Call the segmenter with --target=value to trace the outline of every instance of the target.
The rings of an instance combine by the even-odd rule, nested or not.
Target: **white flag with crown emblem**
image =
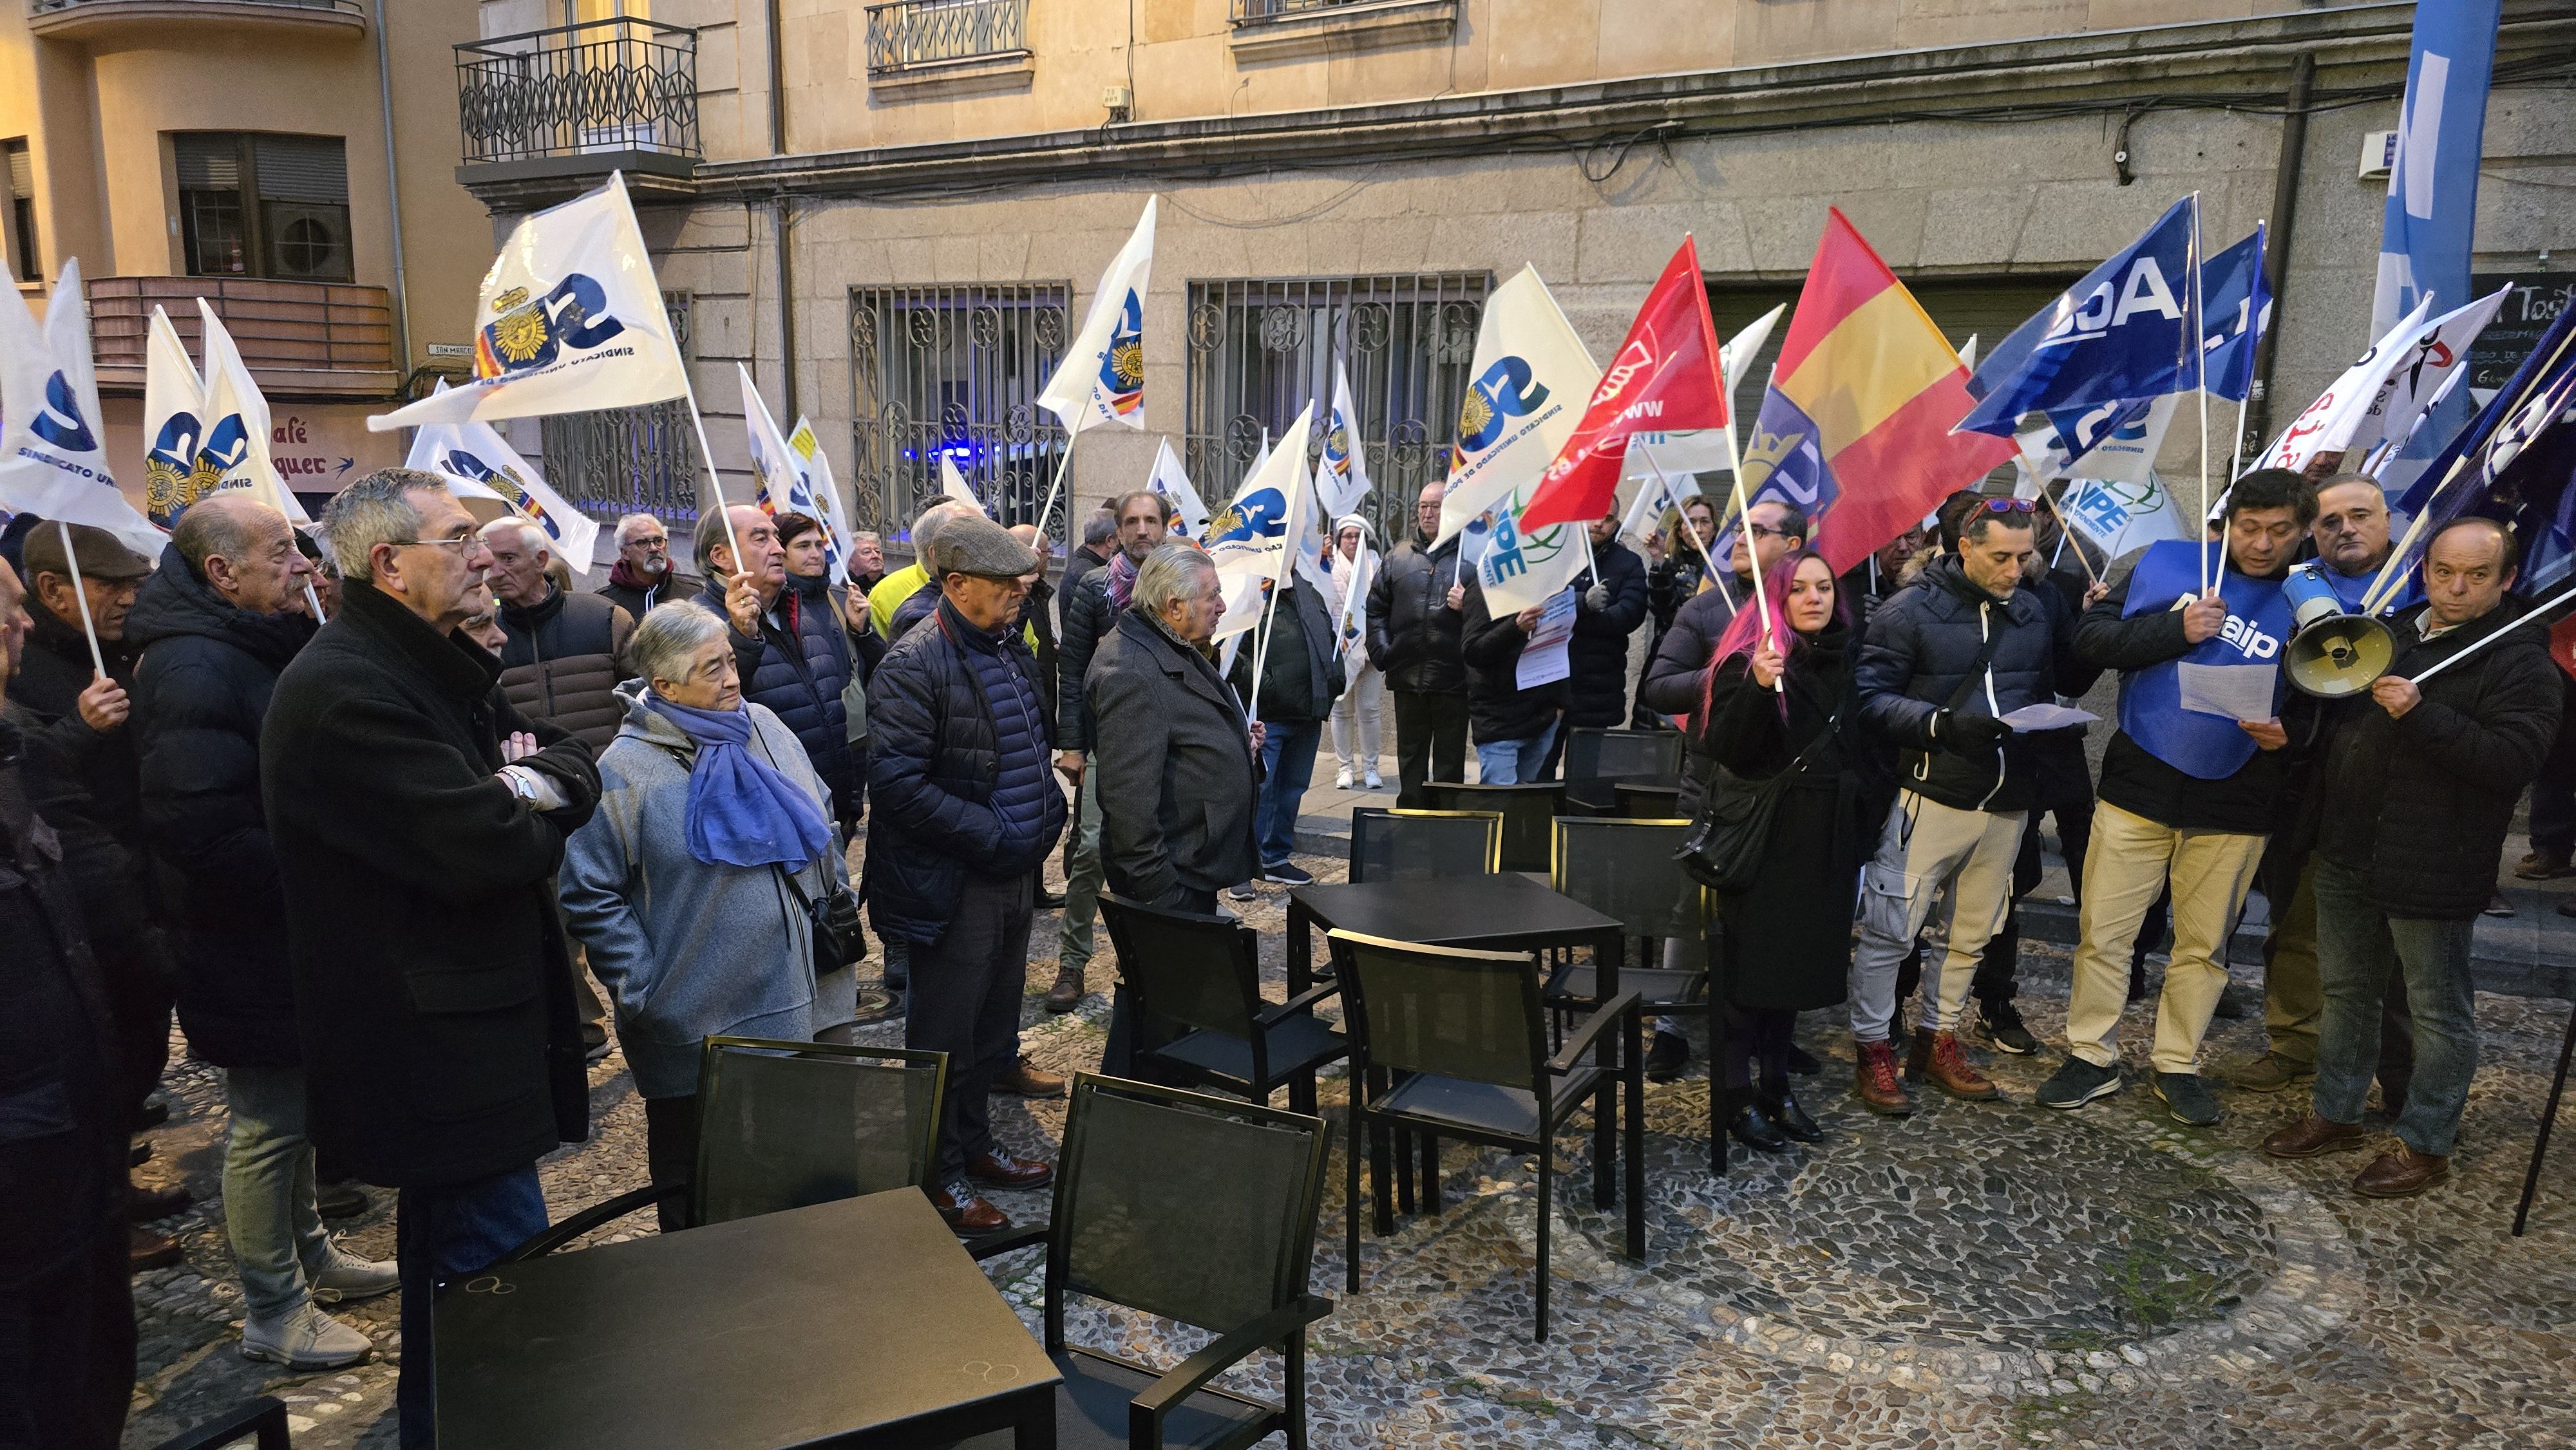
[[[1143,428],[1144,357],[1141,304],[1148,290],[1158,200],[1150,196],[1135,229],[1103,275],[1085,319],[1058,368],[1038,398],[1039,404],[1057,415],[1070,435],[1104,423],[1139,430]]]
[[[123,496],[107,463],[100,405],[91,362],[88,322],[77,259],[66,261],[51,296],[42,328],[12,283],[0,287],[0,376],[0,507],[45,518],[101,528],[156,562],[168,538]]]
[[[1318,499],[1325,517],[1339,517],[1353,512],[1371,489],[1361,438],[1360,416],[1353,400],[1346,368],[1337,358],[1332,408],[1327,417],[1320,471],[1317,477]]]
[[[224,325],[204,298],[200,297],[205,404],[201,417],[206,431],[201,450],[218,474],[209,492],[245,490],[299,524],[310,524],[310,518],[276,470],[271,453],[271,411]]]
[[[404,466],[437,475],[480,522],[513,515],[536,525],[548,535],[551,551],[580,575],[591,571],[600,524],[572,506],[487,422],[427,424],[417,431]]]
[[[618,172],[604,187],[520,221],[482,281],[476,323],[473,381],[367,421],[378,432],[431,423],[561,414],[640,405],[682,396],[689,383],[639,227]]]
[[[800,415],[786,442],[825,525],[832,537],[829,578],[836,586],[846,582],[848,563],[854,552],[855,537],[842,506],[828,458],[821,447],[819,437],[807,417]]]
[[[1199,541],[1205,537],[1210,518],[1210,514],[1166,436],[1160,442],[1155,463],[1148,480],[1148,490],[1166,497],[1172,509],[1171,535]]]
[[[1449,466],[1436,544],[1448,540],[1488,511],[1517,513],[1580,420],[1601,373],[1533,267],[1527,265],[1486,300]]]
[[[1217,638],[1255,627],[1262,609],[1262,584],[1289,575],[1301,531],[1308,527],[1310,487],[1306,475],[1302,447],[1282,447],[1268,454],[1246,479],[1231,502],[1209,521],[1203,543],[1225,587],[1226,612],[1217,625]],[[1300,440],[1306,438],[1314,409],[1310,401],[1285,437]]]

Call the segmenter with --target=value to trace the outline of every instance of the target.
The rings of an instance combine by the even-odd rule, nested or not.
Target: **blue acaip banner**
[[[2010,437],[2026,415],[2191,390],[2200,386],[2202,346],[2196,241],[2197,195],[2178,200],[2141,238],[2110,258],[2011,334],[1984,359],[1968,386],[1981,401],[1955,429]]]

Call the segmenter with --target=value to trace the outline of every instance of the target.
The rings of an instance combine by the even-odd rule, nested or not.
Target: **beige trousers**
[[[2256,872],[2266,836],[2199,830],[2175,830],[2104,802],[2097,810],[2087,854],[2068,1026],[2070,1052],[2100,1067],[2117,1061],[2116,1037],[2127,994],[2129,955],[2141,923],[2170,878],[2174,940],[2157,1010],[2152,1062],[2155,1072],[2193,1072],[2198,1048],[2228,979],[2217,958]]]

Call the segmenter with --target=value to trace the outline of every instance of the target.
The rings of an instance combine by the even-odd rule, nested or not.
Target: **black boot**
[[[1671,1082],[1679,1076],[1690,1059],[1689,1040],[1681,1035],[1658,1030],[1653,1035],[1653,1041],[1646,1057],[1643,1070],[1649,1080],[1658,1083]]]
[[[1793,1096],[1787,1079],[1764,1081],[1760,1093],[1760,1104],[1771,1123],[1781,1134],[1800,1142],[1813,1143],[1823,1141],[1824,1135],[1820,1126]]]
[[[1790,1141],[1765,1113],[1755,1094],[1745,1089],[1729,1089],[1737,1106],[1729,1123],[1729,1132],[1736,1140],[1757,1151],[1768,1153],[1787,1152]]]
[[[1789,1046],[1787,1056],[1787,1067],[1791,1073],[1802,1076],[1815,1076],[1821,1073],[1822,1065],[1817,1058],[1793,1042]]]

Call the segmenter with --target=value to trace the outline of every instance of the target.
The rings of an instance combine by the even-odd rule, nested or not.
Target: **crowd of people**
[[[1735,1139],[1769,1153],[1826,1136],[1792,1084],[1820,1067],[1793,1039],[1799,1012],[1845,1009],[1861,1105],[1903,1116],[1925,1088],[1974,1102],[2001,1096],[1972,1053],[2041,1050],[2015,1006],[2020,898],[2038,884],[2047,816],[2080,906],[2065,1056],[2037,1100],[2072,1111],[2123,1088],[2117,1033],[2170,920],[2147,1084],[2175,1120],[2205,1127],[2224,1111],[2199,1063],[2248,891],[2268,897],[2264,1053],[2227,1075],[2248,1092],[2311,1086],[2312,1111],[2261,1145],[2284,1158],[2361,1148],[2373,1078],[2398,1140],[2355,1180],[2364,1195],[2411,1194],[2442,1183],[2478,1053],[2468,950],[2517,801],[2561,745],[2563,681],[2534,629],[2481,645],[2520,618],[2513,537],[2474,517],[2435,532],[2390,672],[2354,699],[2314,701],[2272,679],[2289,627],[2279,581],[2308,555],[2349,606],[2390,555],[2389,514],[2373,479],[2256,472],[2235,483],[2208,548],[2179,540],[2094,568],[2030,502],[1971,494],[1838,577],[1798,509],[1763,501],[1724,540],[1705,500],[1672,511],[1640,555],[1597,520],[1559,679],[1520,682],[1539,610],[1494,613],[1426,486],[1406,538],[1377,558],[1368,519],[1336,520],[1321,576],[1281,582],[1262,648],[1219,649],[1226,590],[1155,491],[1108,499],[1054,581],[1036,535],[945,499],[911,520],[904,568],[859,534],[838,589],[820,521],[739,505],[697,519],[684,573],[657,517],[621,519],[605,586],[583,593],[546,529],[512,517],[481,525],[434,475],[388,468],[349,484],[308,532],[242,494],[191,505],[154,562],[101,531],[21,519],[0,542],[0,937],[0,1395],[0,1442],[113,1446],[135,1371],[130,1271],[177,1255],[148,1225],[187,1201],[128,1183],[176,1019],[192,1054],[224,1075],[223,1219],[242,1277],[242,1353],[306,1372],[355,1363],[376,1347],[329,1306],[400,1290],[405,1341],[424,1346],[433,1285],[481,1269],[547,1224],[536,1161],[589,1133],[589,1077],[613,1030],[641,1100],[662,1227],[688,1227],[699,1046],[711,1034],[818,1040],[857,1020],[861,904],[910,1046],[948,1055],[932,1201],[960,1235],[1008,1227],[988,1192],[1043,1187],[1054,1171],[996,1139],[990,1098],[1066,1092],[1019,1048],[1032,933],[1055,908],[1057,977],[1043,1008],[1070,1012],[1090,993],[1099,896],[1210,916],[1267,885],[1302,885],[1295,826],[1329,727],[1339,786],[1378,789],[1383,726],[1392,723],[1399,807],[1446,780],[1550,781],[1572,727],[1679,729],[1682,814],[1778,792],[1756,879],[1721,894],[1710,949],[1727,1024],[1711,1074]],[[2081,695],[2116,672],[2119,712],[2096,778],[2082,728],[2021,713]],[[2215,671],[2270,661],[2271,714],[2186,708]],[[365,1185],[395,1193],[395,1258],[358,1258],[327,1227],[368,1208]],[[397,1393],[403,1445],[431,1445],[432,1358],[408,1354]],[[1131,1073],[1145,1023],[1116,991],[1103,1069]],[[1670,1081],[1691,1053],[1680,1020],[1653,1023],[1649,1070]],[[2538,829],[2525,874],[2568,874],[2566,846]]]

